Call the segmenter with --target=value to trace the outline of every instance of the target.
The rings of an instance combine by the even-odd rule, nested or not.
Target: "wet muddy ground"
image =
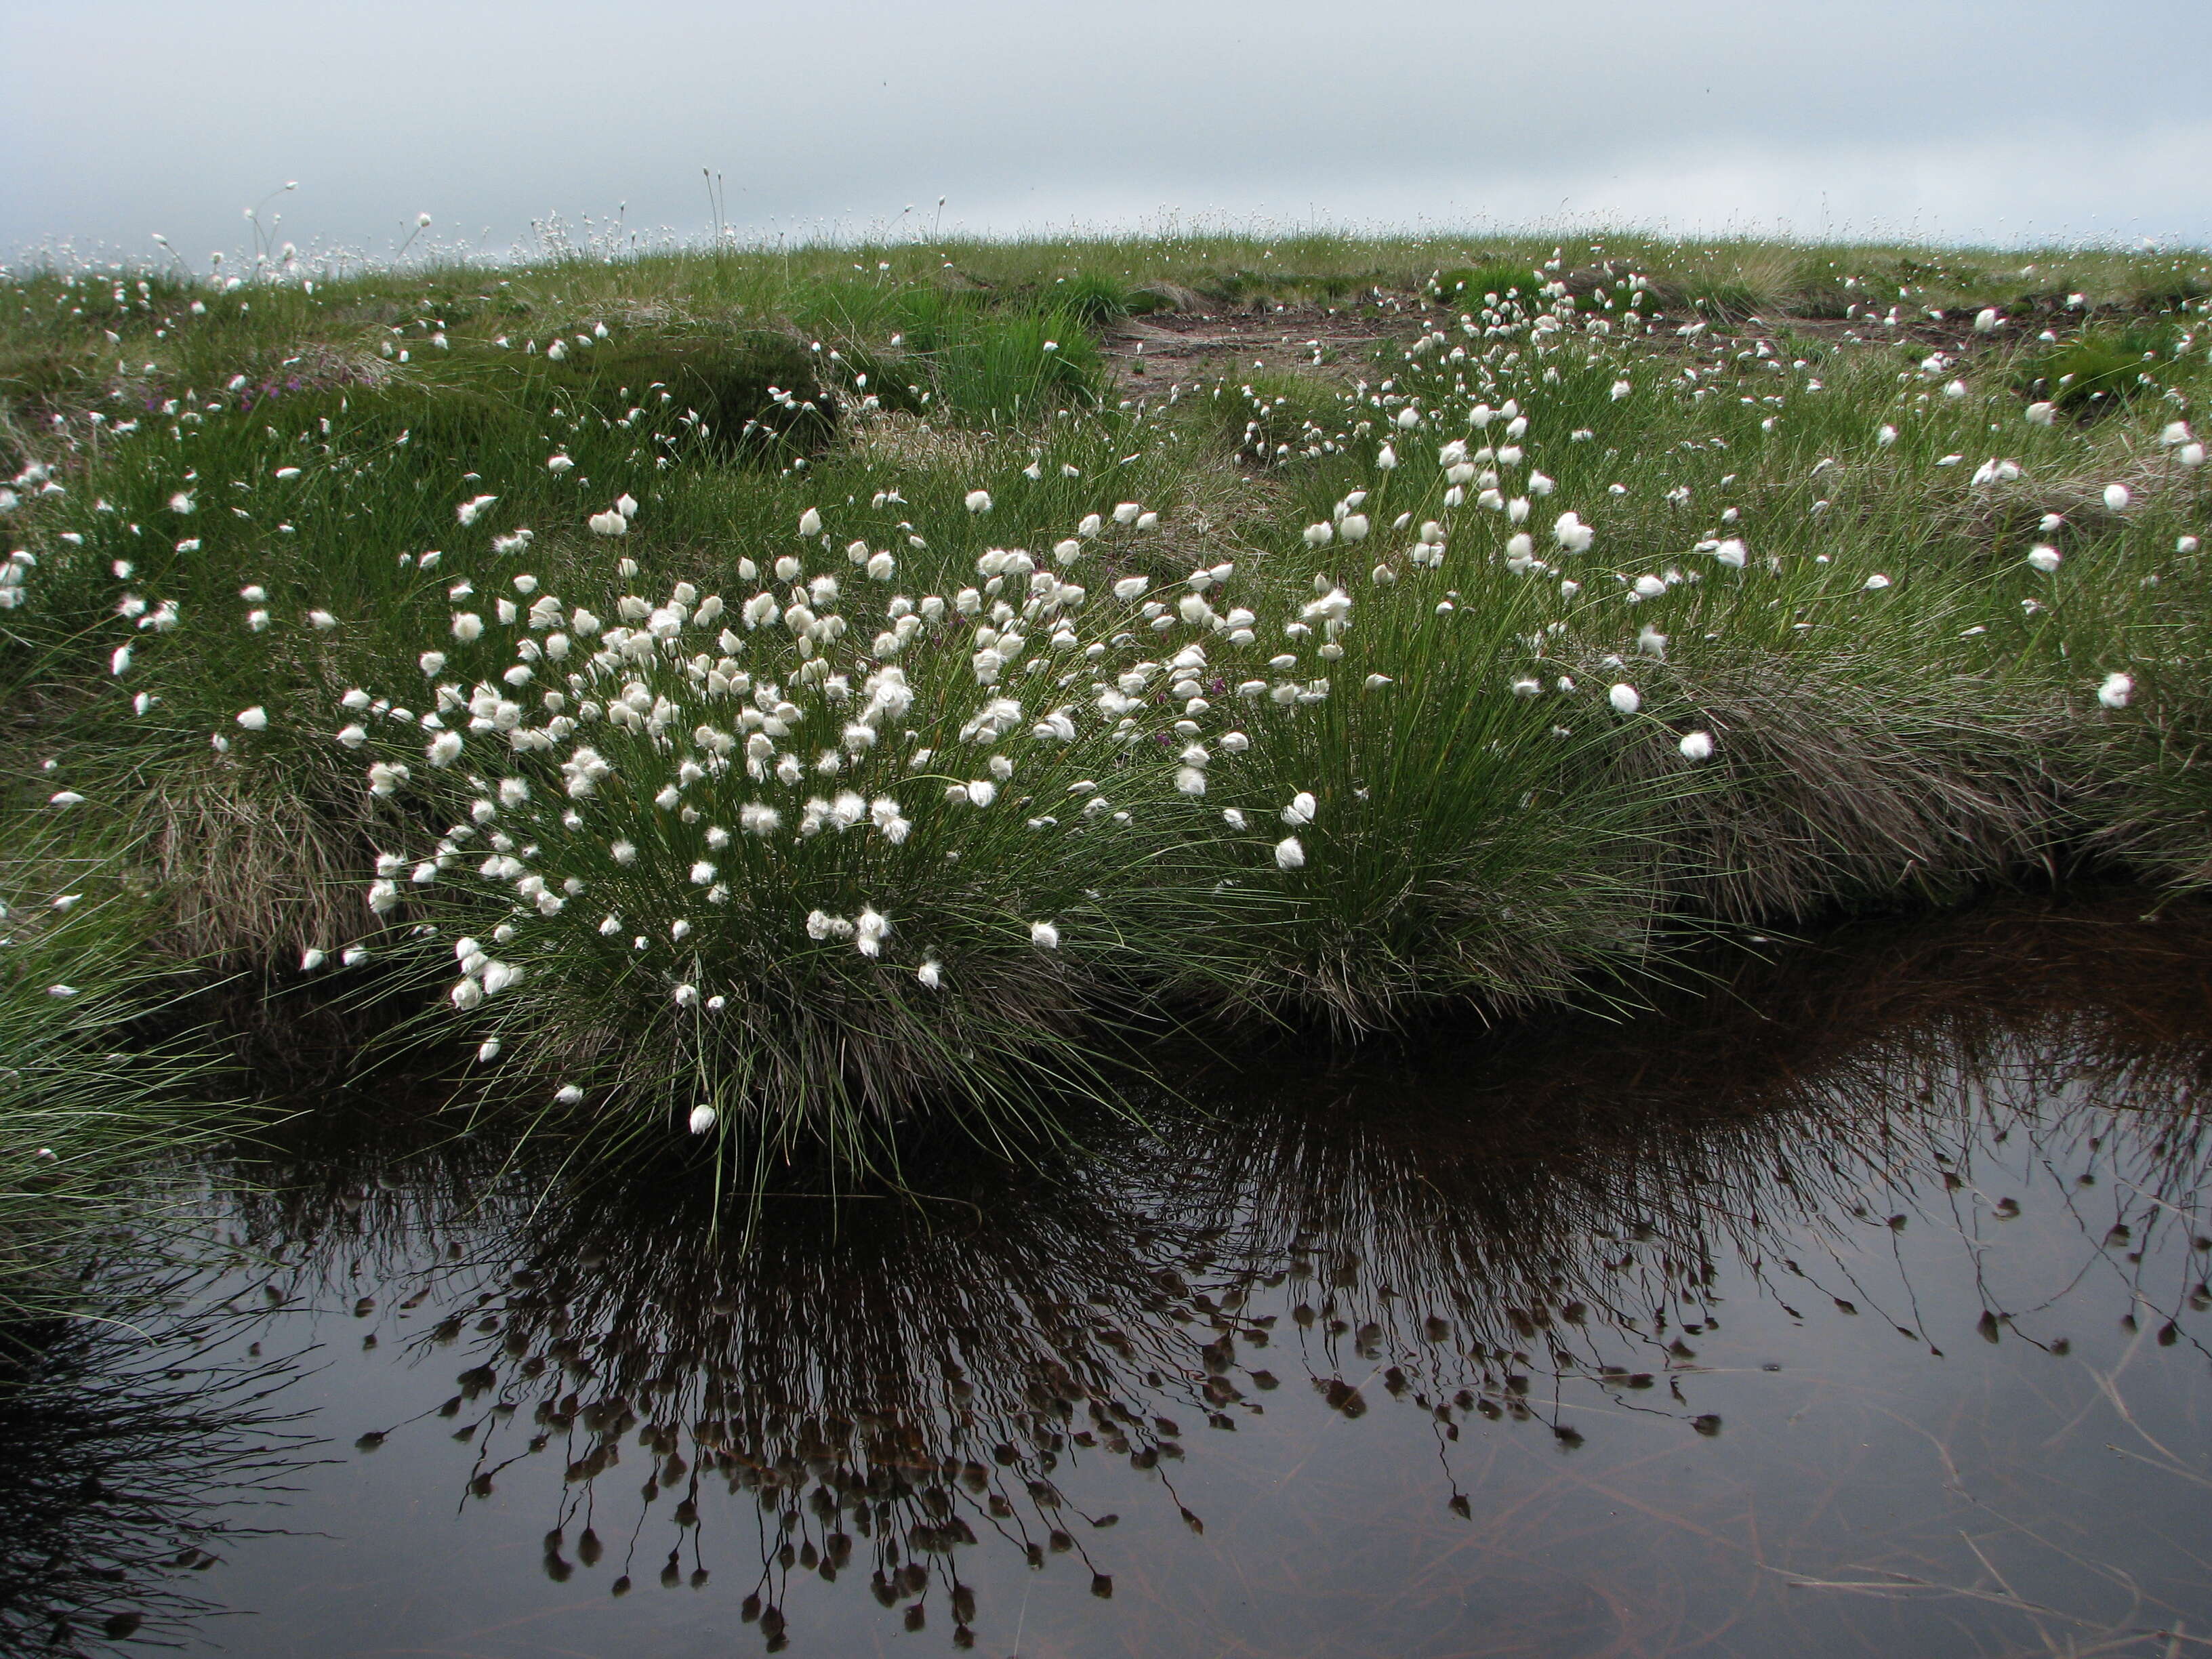
[[[1334,1060],[1310,1046],[1188,1060],[1174,1088],[1082,1127],[1085,1148],[1010,1170],[947,1148],[918,1152],[908,1195],[774,1195],[751,1225],[709,1230],[712,1193],[673,1169],[585,1191],[480,1138],[454,1142],[378,1101],[322,1101],[260,1190],[210,1169],[221,1216],[171,1311],[140,1334],[88,1339],[58,1370],[44,1419],[10,1429],[59,1517],[34,1585],[92,1650],[106,1628],[239,1656],[861,1654],[958,1648],[1028,1656],[2191,1653],[2212,1644],[2212,1222],[2205,1196],[2212,1049],[2212,913],[2120,893],[1993,902],[1942,921],[1858,925],[1739,969],[1659,1013],[1618,1023],[1583,1017]]]

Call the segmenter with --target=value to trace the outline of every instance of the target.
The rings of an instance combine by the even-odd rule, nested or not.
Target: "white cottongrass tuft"
[[[1294,836],[1285,837],[1276,844],[1273,849],[1273,855],[1279,869],[1286,872],[1297,870],[1304,866],[1306,862],[1306,854],[1300,840]]]
[[[1623,715],[1632,715],[1639,712],[1643,703],[1640,694],[1635,686],[1624,683],[1618,683],[1609,688],[1607,700],[1613,708]]]
[[[1678,744],[1679,751],[1686,760],[1694,763],[1702,763],[1711,758],[1714,751],[1714,740],[1709,733],[1702,731],[1694,731],[1682,736]]]
[[[2131,494],[2125,485],[2116,483],[2106,486],[2103,492],[2103,501],[2107,509],[2114,513],[2120,513],[2128,509],[2132,499]]]
[[[2057,549],[2048,545],[2037,545],[2026,556],[2026,562],[2035,570],[2045,574],[2052,573],[2059,569],[2063,556]]]
[[[687,1121],[690,1132],[694,1135],[702,1135],[712,1130],[719,1121],[719,1115],[715,1106],[702,1103],[693,1109]]]
[[[1057,950],[1060,943],[1060,933],[1056,926],[1049,921],[1040,921],[1031,924],[1030,933],[1032,945],[1038,949]]]
[[[978,514],[988,513],[993,507],[993,499],[987,490],[977,489],[968,492],[964,498],[964,505],[969,513]]]
[[[2135,683],[2131,675],[2123,672],[2115,672],[2107,675],[2097,691],[2098,700],[2104,707],[2113,709],[2124,708],[2130,705],[2135,691]]]

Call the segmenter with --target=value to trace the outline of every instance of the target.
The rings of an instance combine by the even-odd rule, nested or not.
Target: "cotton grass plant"
[[[898,551],[840,536],[811,507],[781,545],[738,557],[730,573],[755,591],[729,600],[681,580],[655,596],[621,591],[637,563],[617,555],[640,507],[627,497],[592,518],[617,582],[568,603],[521,569],[512,538],[479,538],[480,554],[448,553],[429,606],[440,646],[419,656],[421,715],[369,687],[344,695],[360,716],[336,740],[368,760],[368,791],[404,815],[459,806],[434,843],[381,854],[370,908],[452,943],[448,1002],[480,1036],[479,1061],[539,1079],[560,1104],[659,1099],[701,1132],[732,1111],[853,1146],[922,1095],[1000,1123],[1030,1112],[1042,1089],[1097,1082],[1080,1024],[1116,984],[1153,989],[1206,977],[1267,901],[1225,876],[1238,862],[1285,868],[1285,857],[1255,818],[1209,803],[1237,786],[1261,703],[1279,726],[1329,696],[1326,679],[1261,681],[1256,616],[1216,604],[1235,572],[1217,565],[1162,600],[1145,576],[1124,576],[1095,596],[1085,584],[1101,544],[1148,534],[1140,503],[1084,517],[1045,554],[988,548],[951,594],[902,591]],[[1263,688],[1266,699],[1220,697],[1224,677]],[[993,504],[978,489],[961,506],[979,519]]]
[[[2190,421],[2204,343],[2197,301],[2178,301],[2155,382],[2093,421],[2014,388],[2063,319],[2022,285],[2124,286],[2130,266],[2006,272],[1878,250],[1634,249],[1404,250],[1300,243],[951,251],[918,270],[897,251],[785,266],[730,255],[235,289],[38,274],[24,301],[129,342],[104,407],[47,374],[10,493],[8,691],[59,758],[53,785],[133,825],[193,944],[304,982],[383,973],[417,984],[471,1093],[654,1137],[742,1133],[757,1155],[818,1139],[866,1159],[912,1115],[951,1115],[984,1138],[1052,1121],[1060,1093],[1100,1094],[1165,1024],[1260,1018],[1387,1029],[1440,1006],[1496,1012],[1634,982],[1688,939],[2124,855],[2165,872],[2203,868],[2202,811],[2186,804],[2203,732],[2204,450]],[[1369,360],[1109,385],[1096,331],[1122,307],[1198,294],[1262,308],[1319,298],[1385,337]],[[757,338],[780,365],[753,385],[713,353]],[[1826,335],[1767,313],[1812,283]]]

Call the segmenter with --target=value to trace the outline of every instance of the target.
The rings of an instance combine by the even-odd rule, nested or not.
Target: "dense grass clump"
[[[221,289],[101,270],[21,274],[1,332],[12,556],[0,594],[15,817],[62,848],[100,836],[154,906],[132,962],[218,962],[283,981],[381,975],[477,1097],[582,1116],[618,1135],[693,1130],[875,1158],[917,1113],[989,1135],[1049,1122],[1066,1091],[1098,1095],[1170,1024],[1270,1019],[1369,1031],[1444,1006],[1498,1012],[1635,985],[1691,939],[2116,860],[2182,884],[2212,871],[2212,805],[2201,800],[2208,498],[2192,411],[2207,380],[2205,308],[2174,270],[2087,255],[2021,265],[1893,249],[1346,243],[1312,240],[696,255]],[[2063,368],[2152,332],[2156,372]],[[1169,292],[1235,314],[1146,315]],[[2102,391],[2107,419],[2060,419]]]
[[[2028,357],[2021,363],[2016,377],[2023,390],[2034,397],[2046,398],[2071,413],[2090,414],[2164,390],[2160,377],[2183,330],[2154,320],[2136,320],[2118,328],[2094,328]]]
[[[120,878],[122,860],[67,848],[62,836],[11,844],[0,866],[0,1378],[58,1322],[105,1311],[87,1304],[79,1270],[91,1252],[141,1249],[157,1238],[164,1223],[184,1216],[194,1189],[179,1158],[188,1146],[231,1131],[234,1117],[206,1103],[216,1076],[210,1056],[190,1040],[154,1036],[146,1028],[175,992],[145,958],[148,908]]]

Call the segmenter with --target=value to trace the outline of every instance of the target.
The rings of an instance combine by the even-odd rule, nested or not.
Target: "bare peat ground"
[[[1138,397],[1176,380],[1228,379],[1259,373],[1298,373],[1348,384],[1374,365],[1377,349],[1388,343],[1402,348],[1469,308],[1463,295],[1454,304],[1413,293],[1373,289],[1341,304],[1218,300],[1176,289],[1170,308],[1121,319],[1104,331],[1101,350],[1125,396]],[[1912,348],[1923,355],[1938,352],[1960,361],[2018,343],[2047,329],[2063,337],[2090,323],[2118,320],[2134,313],[2118,305],[2069,310],[2061,294],[2011,313],[1997,333],[1978,333],[1972,310],[1900,307],[1897,324],[1888,326],[1878,316],[1853,319],[1797,313],[1780,305],[1741,318],[1707,318],[1686,301],[1667,301],[1650,318],[1654,346],[1678,341],[1686,349],[1696,337],[1676,332],[1704,323],[1705,332],[1739,336],[1747,341],[1783,336],[1842,350],[1856,347]],[[1596,286],[1577,271],[1565,279],[1579,295]]]

